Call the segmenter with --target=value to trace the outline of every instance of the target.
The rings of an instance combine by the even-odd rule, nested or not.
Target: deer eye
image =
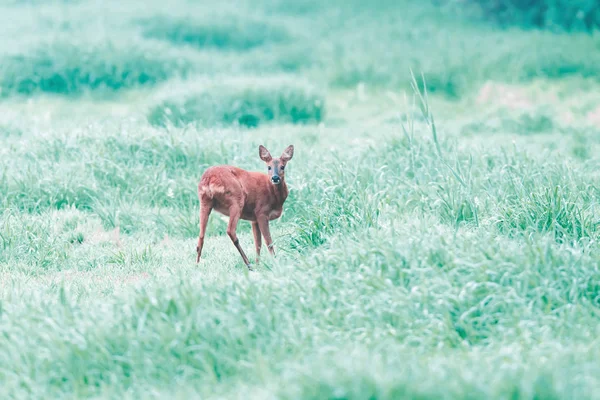
[[[281,170],[284,170],[286,168],[283,166],[281,166]]]
[[[268,166],[268,170],[271,170],[273,168],[270,166]]]

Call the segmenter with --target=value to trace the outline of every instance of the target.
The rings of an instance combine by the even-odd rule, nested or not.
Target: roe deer
[[[197,249],[197,264],[200,260],[206,228],[210,213],[214,209],[218,212],[229,217],[227,233],[240,254],[246,266],[250,269],[250,263],[240,245],[236,234],[236,230],[239,219],[251,220],[256,250],[256,262],[259,262],[262,235],[271,254],[275,255],[269,229],[269,221],[280,217],[283,210],[283,205],[288,195],[288,190],[285,181],[285,166],[293,158],[294,148],[291,144],[285,149],[280,158],[273,158],[265,146],[259,145],[259,156],[267,164],[268,174],[247,171],[236,167],[225,165],[209,167],[202,176],[198,186],[198,194],[200,202],[200,231]]]

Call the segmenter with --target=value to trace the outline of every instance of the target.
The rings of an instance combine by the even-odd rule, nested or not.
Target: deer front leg
[[[258,225],[261,232],[265,240],[265,242],[269,251],[274,258],[275,254],[275,253],[270,233],[269,226],[269,222],[268,218],[266,216],[258,218]]]
[[[256,264],[260,263],[259,262],[260,253],[262,241],[261,240],[261,233],[260,228],[258,224],[258,222],[252,222],[252,228],[254,237],[256,252]]]
[[[241,247],[238,240],[236,232],[237,225],[240,217],[241,212],[238,208],[234,209],[229,209],[230,217],[227,229],[227,233],[228,235],[239,252],[246,266],[250,269],[250,265],[249,261]]]

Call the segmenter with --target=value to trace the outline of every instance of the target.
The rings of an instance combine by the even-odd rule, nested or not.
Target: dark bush
[[[13,95],[30,95],[40,92],[68,95],[77,94],[87,91],[107,90],[111,91],[155,84],[166,80],[176,74],[185,74],[190,65],[184,60],[168,58],[157,52],[151,54],[136,47],[120,48],[107,44],[85,47],[80,47],[67,44],[57,44],[52,46],[41,47],[28,54],[4,57],[0,62],[0,97],[7,97]]]
[[[291,82],[274,80],[257,83],[246,84],[238,82],[227,84],[209,86],[189,91],[183,96],[176,95],[168,98],[152,109],[149,114],[148,119],[151,124],[160,126],[170,123],[177,126],[195,122],[205,125],[240,125],[250,127],[254,127],[266,122],[273,121],[296,124],[315,123],[319,122],[324,118],[325,108],[325,102],[321,95],[302,85]]]
[[[238,19],[229,17],[225,19],[217,19],[201,21],[196,21],[189,19],[172,19],[159,17],[141,21],[144,37],[163,40],[180,45],[188,45],[200,48],[213,48],[233,50],[248,50],[265,44],[269,42],[279,42],[285,40],[288,36],[286,31],[282,28],[273,26],[263,22],[246,19]]]
[[[489,0],[450,0],[456,3],[460,3],[476,7],[484,18],[503,25],[516,25],[524,27],[555,28],[570,30],[585,30],[589,31],[600,26],[600,0]]]

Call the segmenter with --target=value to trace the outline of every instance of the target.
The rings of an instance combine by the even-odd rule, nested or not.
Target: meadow
[[[0,10],[0,138],[0,398],[38,398],[443,399],[600,399],[600,39],[596,33],[495,25],[433,2],[400,1],[229,0],[216,4],[205,1],[8,0]],[[260,143],[276,154],[292,143],[296,152],[285,173],[290,192],[282,217],[270,224],[277,257],[263,250],[260,264],[249,272],[225,232],[228,218],[212,213],[201,263],[195,263],[199,207],[196,188],[204,168],[227,163],[251,170],[266,170],[257,153]],[[249,222],[238,224],[240,243],[252,261],[254,246]]]

